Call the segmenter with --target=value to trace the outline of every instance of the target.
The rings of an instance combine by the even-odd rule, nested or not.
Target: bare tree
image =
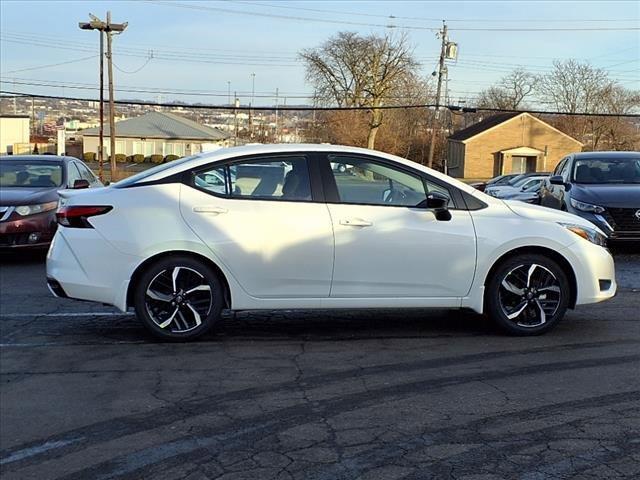
[[[374,148],[377,131],[383,123],[383,106],[392,104],[397,93],[408,80],[417,76],[418,64],[415,60],[406,34],[395,36],[389,34],[362,36],[352,32],[341,32],[317,48],[304,50],[299,54],[306,64],[306,78],[314,87],[316,101],[320,104],[336,103],[340,106],[355,107],[366,107],[369,114],[367,142],[368,148]]]
[[[538,79],[532,74],[523,69],[517,69],[500,80],[498,84],[480,92],[477,103],[479,107],[502,109],[517,110],[524,106],[524,100],[533,93]]]

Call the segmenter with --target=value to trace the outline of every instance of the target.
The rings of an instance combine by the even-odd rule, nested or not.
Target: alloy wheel
[[[191,268],[184,266],[175,266],[171,268],[162,270],[149,282],[145,294],[145,304],[148,315],[157,326],[172,333],[185,333],[195,329],[202,324],[203,319],[208,316],[213,306],[213,297],[211,287],[203,275]]]
[[[547,267],[534,263],[517,266],[508,272],[501,281],[499,289],[499,301],[501,309],[507,319],[522,327],[529,328],[538,327],[544,324],[554,316],[560,306],[562,293],[560,283],[556,277]]]

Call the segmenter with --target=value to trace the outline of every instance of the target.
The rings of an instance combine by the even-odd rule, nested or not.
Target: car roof
[[[627,158],[632,159],[640,159],[640,152],[632,151],[595,151],[591,152],[579,152],[574,154],[574,159],[602,159],[604,158],[619,159]]]
[[[0,161],[6,161],[10,160],[17,161],[23,161],[27,162],[30,161],[47,162],[56,163],[67,162],[73,160],[77,160],[76,158],[72,157],[52,155],[4,155],[0,157]]]

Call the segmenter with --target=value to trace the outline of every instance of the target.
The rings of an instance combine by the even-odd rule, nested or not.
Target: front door
[[[435,190],[451,195],[446,186],[372,157],[351,155],[329,155],[329,162],[324,166],[326,174],[337,193],[337,200],[328,204],[335,235],[335,260],[331,297],[406,297],[427,298],[461,297],[467,295],[474,276],[476,256],[475,232],[469,211],[456,209],[452,201],[450,205],[452,217],[450,221],[437,221],[433,211],[414,207],[426,199],[427,192]]]
[[[319,298],[328,296],[333,266],[333,231],[326,204],[313,202],[307,159],[303,154],[283,156],[262,156],[225,164],[217,163],[196,171],[190,186],[183,186],[181,192],[181,213],[190,227],[232,274],[250,296],[261,298]]]

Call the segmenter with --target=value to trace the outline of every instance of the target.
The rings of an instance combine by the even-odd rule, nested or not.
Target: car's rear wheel
[[[175,341],[183,341],[195,339],[210,330],[219,317],[223,306],[223,289],[215,271],[209,265],[187,256],[177,255],[159,260],[148,267],[138,279],[134,294],[134,305],[137,316],[152,334],[164,340]]]
[[[544,255],[534,254],[524,254],[508,258],[498,266],[487,285],[486,298],[486,310],[489,317],[502,329],[510,334],[521,335],[537,335],[545,333],[555,326],[564,316],[570,300],[570,285],[565,273],[557,263]]]

